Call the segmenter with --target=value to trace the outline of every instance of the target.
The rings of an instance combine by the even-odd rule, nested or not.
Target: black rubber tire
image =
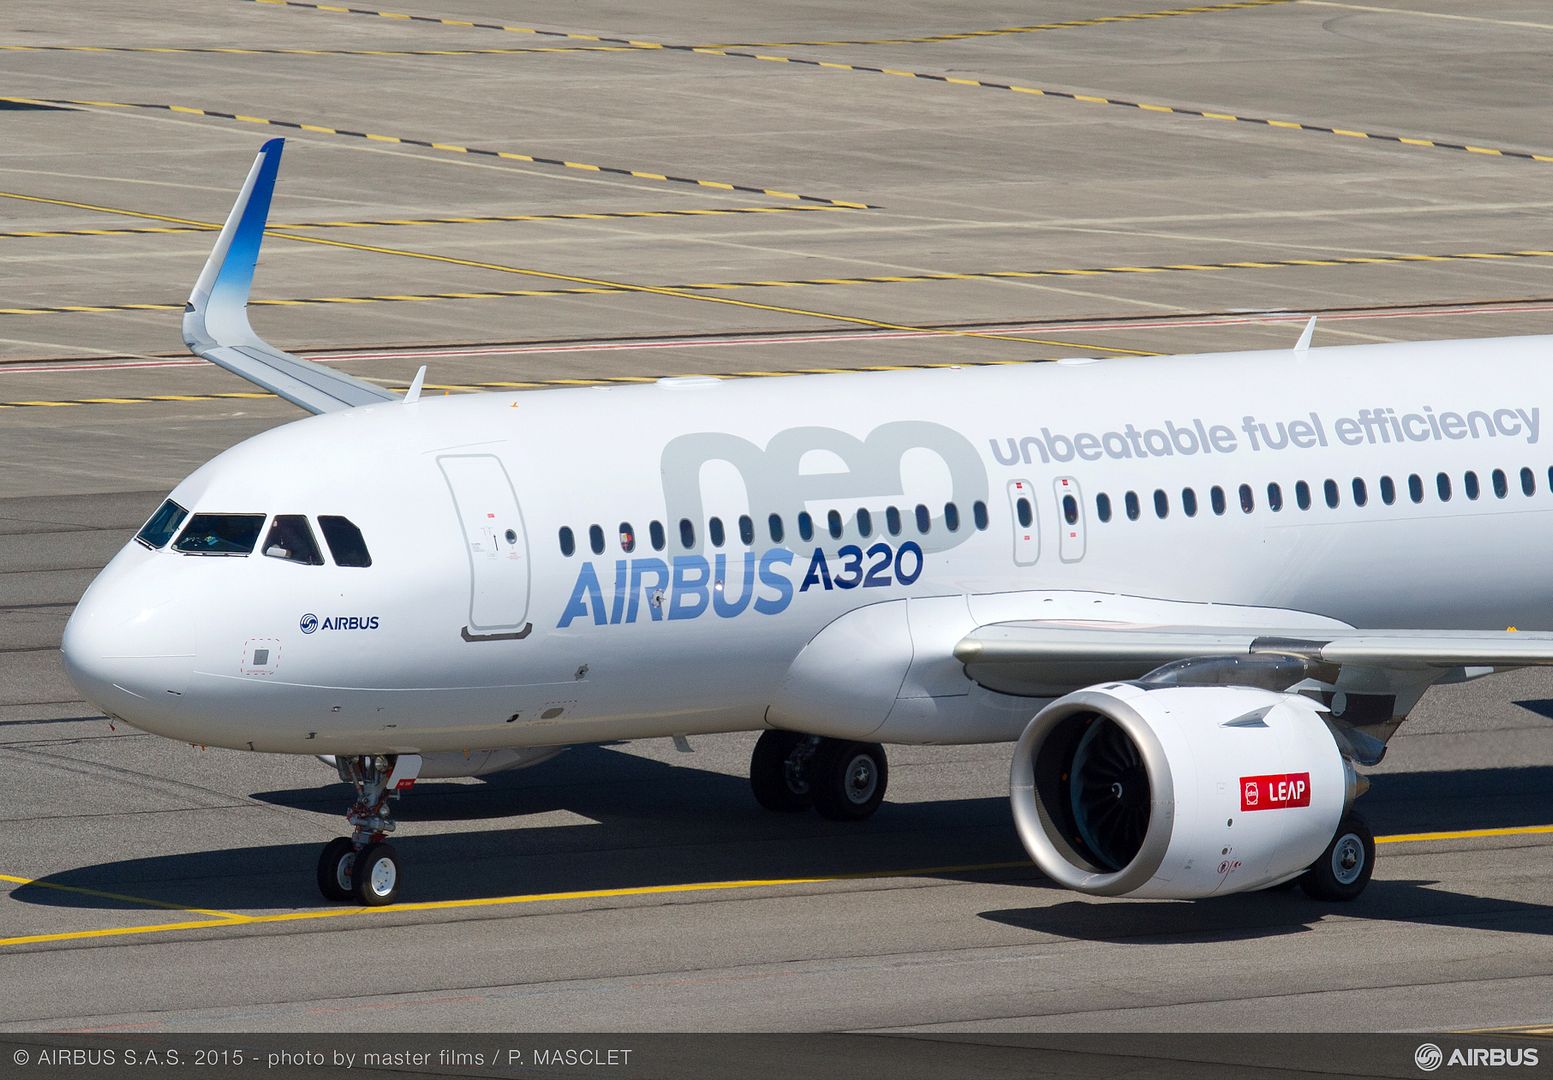
[[[331,901],[342,902],[352,899],[352,866],[345,861],[349,859],[353,864],[355,853],[354,846],[348,838],[338,837],[326,844],[322,850],[317,868],[317,882],[322,895]]]
[[[806,810],[813,804],[810,786],[806,783],[796,788],[788,774],[787,759],[806,737],[800,733],[770,729],[761,735],[752,754],[750,768],[750,784],[756,800],[765,810],[788,813]]]
[[[1328,901],[1348,902],[1357,898],[1369,883],[1375,863],[1375,846],[1372,832],[1363,819],[1355,815],[1350,815],[1342,820],[1333,838],[1321,856],[1299,880],[1304,891],[1313,899]]]
[[[402,880],[395,850],[389,843],[369,844],[358,854],[353,874],[353,895],[358,902],[369,907],[393,904],[397,898]]]
[[[860,821],[872,816],[883,800],[888,783],[888,768],[884,748],[878,744],[824,739],[816,752],[810,768],[810,785],[815,808],[826,819],[842,821]]]

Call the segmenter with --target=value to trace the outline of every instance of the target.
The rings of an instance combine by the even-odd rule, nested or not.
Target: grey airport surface
[[[1243,1031],[1553,1029],[1553,676],[1523,671],[1432,692],[1394,741],[1362,806],[1383,841],[1374,883],[1353,905],[1318,905],[1295,890],[1189,903],[1090,899],[1054,889],[1025,860],[1006,805],[1008,747],[894,748],[889,802],[861,826],[760,812],[744,779],[753,734],[576,749],[533,769],[482,780],[425,782],[399,804],[404,903],[370,912],[327,905],[312,882],[319,845],[342,831],[347,790],[317,761],[194,748],[111,725],[64,678],[57,646],[74,601],[176,481],[227,446],[303,414],[181,350],[178,313],[260,141],[290,140],[255,290],[254,325],[276,345],[401,389],[427,363],[429,394],[631,383],[679,373],[774,379],[804,372],[1286,347],[1316,312],[1316,344],[1505,336],[1553,331],[1553,12],[1534,0],[1267,0],[1171,7],[1172,0],[753,5],[419,0],[407,8],[244,0],[12,2],[0,12],[0,995],[0,1028],[158,1032],[281,1030]]]

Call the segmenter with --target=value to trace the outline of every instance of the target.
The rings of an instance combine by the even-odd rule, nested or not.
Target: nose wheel
[[[418,755],[381,756],[339,757],[335,762],[342,779],[356,787],[356,799],[345,817],[354,828],[351,837],[338,837],[324,846],[317,867],[317,881],[322,895],[334,902],[354,901],[365,906],[383,906],[397,901],[402,876],[396,851],[385,839],[395,828],[388,802],[413,786],[422,761]]]
[[[793,732],[772,730],[762,734],[751,757],[750,775],[752,790],[758,803],[770,811],[795,812],[813,807],[821,816],[834,820],[862,820],[872,815],[883,801],[888,779],[888,765],[883,747],[877,744],[808,736]]]

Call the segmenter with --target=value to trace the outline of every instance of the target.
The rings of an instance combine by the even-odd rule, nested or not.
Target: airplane
[[[1314,319],[1292,350],[737,379],[680,376],[637,385],[422,397],[423,367],[405,395],[276,350],[253,332],[245,312],[284,144],[276,138],[261,148],[186,307],[182,332],[191,351],[314,414],[235,444],[184,479],[87,589],[62,635],[63,662],[80,693],[109,716],[170,739],[257,753],[316,755],[353,786],[349,833],[324,846],[316,877],[330,901],[392,904],[403,882],[391,803],[420,779],[473,776],[531,765],[573,745],[759,730],[749,768],[753,795],[764,808],[859,822],[878,810],[889,783],[885,744],[1013,743],[1010,794],[1016,830],[1035,865],[1060,886],[1098,896],[1199,899],[1295,884],[1324,902],[1357,898],[1375,868],[1374,835],[1354,807],[1391,736],[1430,687],[1553,660],[1553,623],[1553,589],[1544,581],[1553,508],[1553,457],[1540,441],[1549,337],[1310,348]]]

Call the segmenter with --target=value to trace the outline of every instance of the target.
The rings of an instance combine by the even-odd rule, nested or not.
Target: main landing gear
[[[862,820],[872,815],[883,801],[888,779],[888,765],[883,747],[877,744],[810,736],[788,731],[772,730],[762,733],[751,757],[750,778],[755,799],[766,809],[781,812],[795,812],[813,808],[824,817],[834,820]]]
[[[321,852],[317,870],[318,887],[326,898],[338,902],[353,900],[369,907],[394,903],[399,893],[401,873],[395,850],[385,839],[395,828],[388,802],[413,786],[423,760],[418,755],[336,757],[335,763],[342,779],[355,787],[356,799],[346,816],[353,829],[352,836],[332,839]]]
[[[1342,819],[1331,841],[1321,856],[1298,880],[1307,895],[1318,900],[1349,901],[1358,897],[1370,881],[1375,863],[1375,844],[1372,832],[1364,819],[1353,813]]]

